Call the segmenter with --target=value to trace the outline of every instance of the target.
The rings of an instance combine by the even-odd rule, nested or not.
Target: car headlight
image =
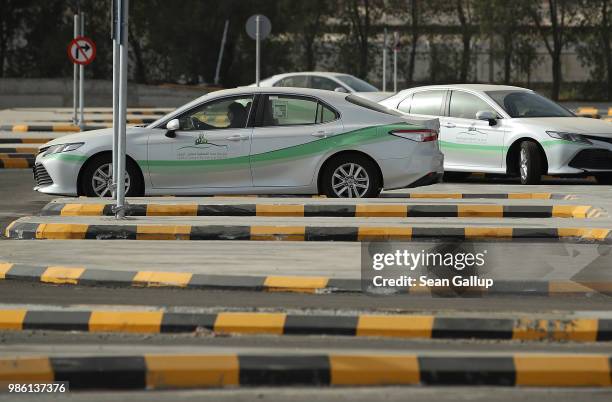
[[[44,153],[46,155],[56,154],[57,153],[73,151],[81,147],[81,146],[85,144],[81,142],[82,143],[75,143],[61,144],[55,145],[48,147]]]
[[[549,136],[553,138],[559,139],[571,142],[576,142],[588,144],[591,144],[591,141],[590,141],[582,135],[573,133],[562,132],[554,131],[546,131]]]

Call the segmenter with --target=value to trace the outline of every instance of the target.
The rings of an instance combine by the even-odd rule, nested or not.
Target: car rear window
[[[401,117],[404,115],[396,111],[387,108],[379,104],[366,99],[357,95],[350,94],[345,99],[349,102],[354,104],[377,112],[382,113],[389,115]]]

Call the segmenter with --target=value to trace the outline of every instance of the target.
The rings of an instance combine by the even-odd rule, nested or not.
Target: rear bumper
[[[408,186],[408,188],[411,188],[431,185],[442,181],[443,173],[437,172],[431,172],[416,181]]]

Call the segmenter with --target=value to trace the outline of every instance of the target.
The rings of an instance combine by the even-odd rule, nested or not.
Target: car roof
[[[334,72],[311,71],[304,72],[291,72],[279,74],[274,75],[266,79],[273,79],[271,78],[278,79],[298,75],[307,75],[327,77],[333,78],[333,77],[350,75],[350,74]]]
[[[514,86],[503,85],[483,84],[449,84],[447,85],[436,85],[422,86],[410,88],[400,92],[405,92],[424,89],[460,89],[483,92],[484,91],[514,90],[527,91],[531,91],[525,88]]]

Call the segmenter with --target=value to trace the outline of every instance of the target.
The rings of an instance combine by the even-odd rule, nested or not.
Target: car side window
[[[184,131],[205,130],[225,129],[232,128],[246,128],[249,114],[253,103],[253,96],[240,96],[238,97],[224,98],[219,100],[208,102],[200,106],[185,113],[179,117],[180,126],[180,130]]]
[[[468,119],[476,119],[476,114],[480,111],[489,111],[497,114],[497,112],[487,103],[475,95],[461,91],[452,91],[451,95],[449,113],[449,117]]]
[[[341,85],[328,78],[316,76],[312,76],[311,79],[311,88],[315,89],[328,90],[333,91],[337,88],[342,86]]]
[[[288,95],[269,95],[263,105],[263,117],[262,126],[286,126],[315,124],[335,120],[337,117],[336,113],[328,107],[322,104],[315,99]]]
[[[433,90],[431,91],[423,91],[414,93],[413,95],[409,113],[414,114],[430,115],[435,116],[440,116],[442,105],[446,90]]]
[[[292,76],[282,79],[273,85],[276,87],[292,87],[305,88],[309,87],[308,82],[308,76],[302,75]]]
[[[411,94],[401,102],[400,103],[398,106],[398,110],[405,113],[410,113],[410,109],[412,101],[413,95],[414,94]]]

